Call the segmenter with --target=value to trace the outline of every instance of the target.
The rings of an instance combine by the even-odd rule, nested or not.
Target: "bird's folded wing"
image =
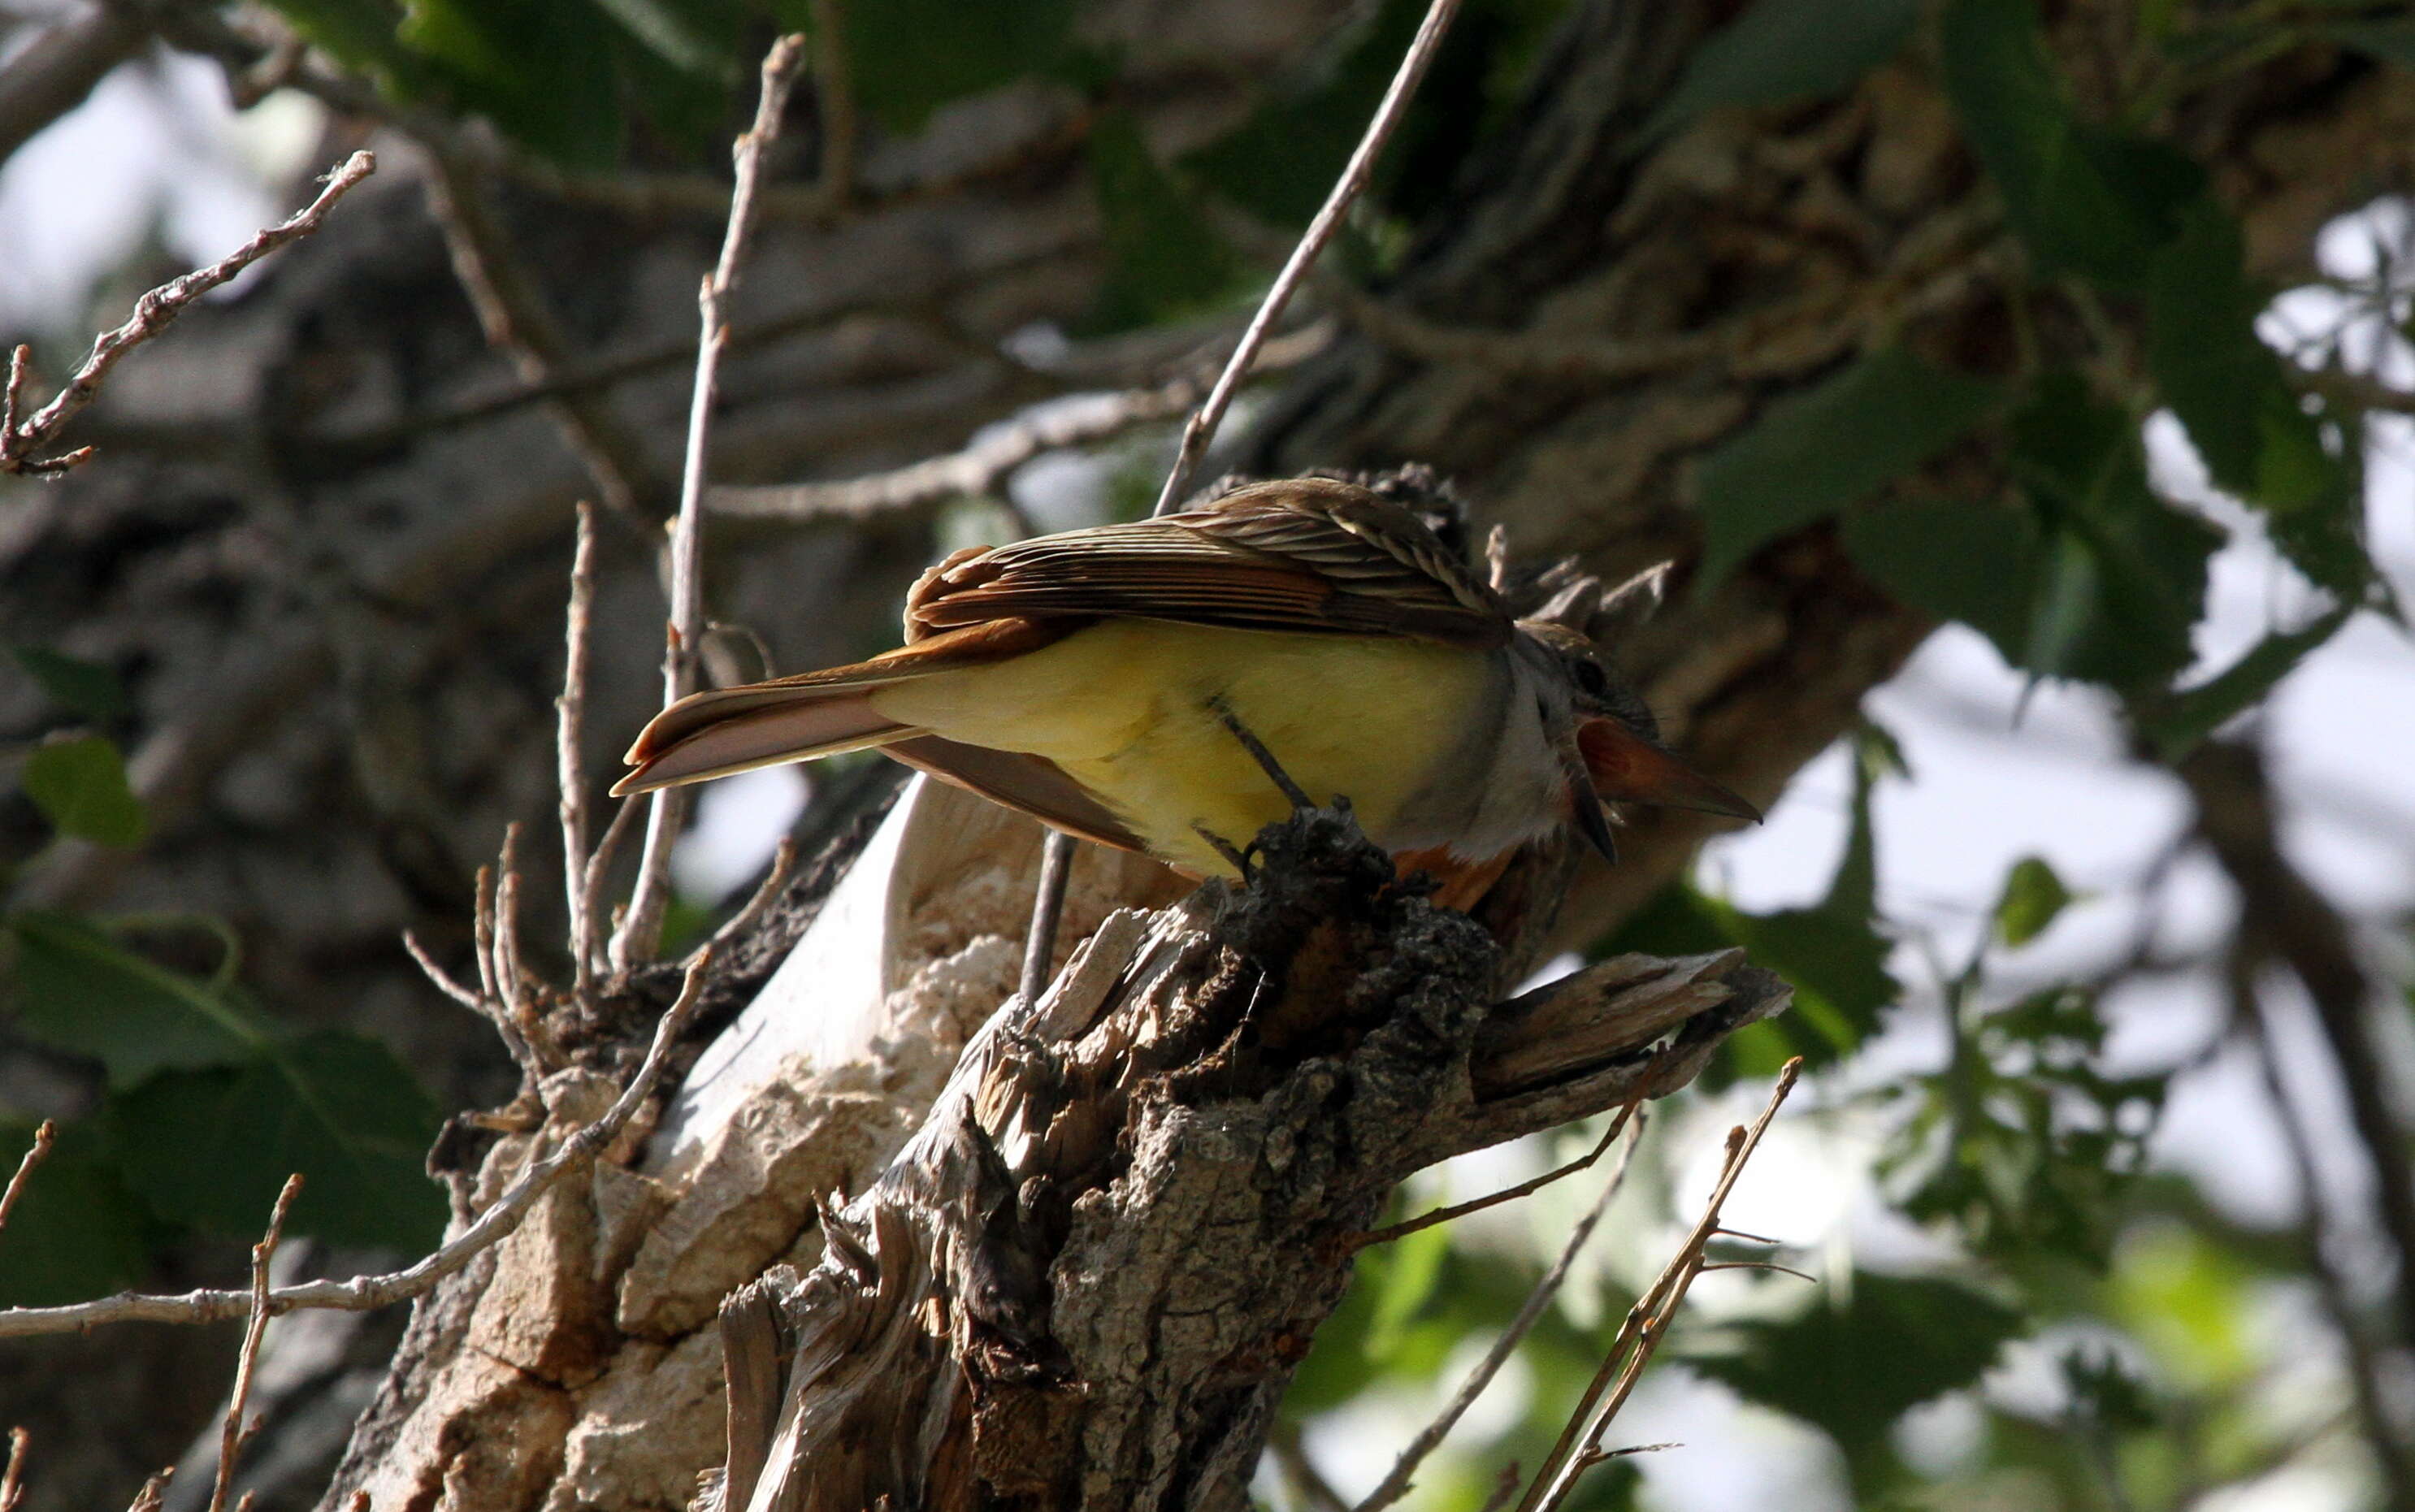
[[[1507,643],[1512,624],[1496,597],[1409,514],[1348,485],[1298,479],[1246,487],[1204,510],[1054,535],[984,551],[962,552],[923,575],[908,598],[909,641],[1010,616],[1043,619],[1124,615],[1226,627],[1298,632],[1401,636],[1483,649]]]

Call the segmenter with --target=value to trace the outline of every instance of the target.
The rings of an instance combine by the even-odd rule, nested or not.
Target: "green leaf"
[[[111,667],[37,646],[21,645],[11,648],[16,662],[38,682],[51,701],[91,721],[104,722],[118,718],[127,711],[128,698],[116,674]]]
[[[1713,109],[1773,105],[1843,93],[1867,71],[1898,52],[1918,19],[1917,0],[1858,0],[1842,6],[1832,0],[1757,0],[1756,4],[1713,36],[1693,53],[1673,89],[1642,130],[1646,138],[1658,137]]]
[[[2179,210],[2202,193],[2203,175],[2187,158],[2161,142],[2118,135],[2078,120],[2053,63],[2032,0],[1953,0],[1944,12],[1941,34],[1944,82],[1970,145],[2002,192],[2008,220],[2045,271],[2075,270],[2115,289],[2136,288],[2157,247],[2173,233]]]
[[[1964,622],[1987,636],[2010,663],[2020,655],[2037,577],[2038,530],[2032,516],[1990,502],[1918,498],[1878,501],[1845,515],[1839,527],[1843,544],[1855,565],[1903,604],[1938,618]]]
[[[1060,66],[1070,49],[1072,8],[1069,0],[881,0],[847,6],[844,14],[850,74],[858,107],[893,133],[917,131],[940,104]]]
[[[2162,763],[2177,763],[2217,727],[2259,702],[2309,654],[2331,638],[2351,617],[2353,608],[2344,605],[2297,632],[2269,634],[2228,668],[2197,686],[2174,694],[2133,701],[2131,714]]]
[[[1934,456],[1972,428],[1998,404],[2002,390],[1988,381],[1935,369],[1898,348],[1870,354],[1808,391],[1776,401],[1748,429],[1721,445],[1702,462],[1697,479],[1697,501],[1704,519],[1705,544],[1701,574],[1703,585],[1716,585],[1762,545],[1857,502]]]
[[[592,0],[513,0],[505,5],[472,0],[410,0],[399,37],[408,47],[433,65],[460,106],[487,115],[506,133],[562,166],[596,172],[610,169],[619,162],[625,127],[613,46],[618,28]]]
[[[2280,356],[2257,337],[2255,326],[2272,292],[2246,275],[2240,230],[2227,211],[2206,199],[2182,217],[2179,232],[2153,259],[2148,283],[2150,332],[2145,359],[2163,397],[2181,420],[2219,487],[2275,515],[2315,506],[2348,508],[2353,500],[2347,471],[2325,451],[2316,421],[2301,410]]]
[[[53,1048],[99,1059],[112,1086],[130,1086],[165,1069],[186,1070],[238,1064],[254,1058],[265,1045],[265,1030],[248,1010],[196,981],[136,956],[82,921],[61,914],[21,912],[7,919],[7,934],[14,948],[11,987],[21,1028]]]
[[[0,1239],[0,1307],[53,1306],[87,1300],[137,1284],[150,1265],[142,1212],[90,1130],[72,1123],[61,1129],[51,1154],[30,1177]],[[0,1180],[13,1172],[33,1140],[33,1123],[11,1119],[0,1123]]]
[[[1364,1349],[1379,1359],[1396,1351],[1407,1328],[1434,1296],[1450,1247],[1448,1225],[1436,1224],[1403,1236],[1388,1247],[1387,1263],[1378,1276],[1369,1278],[1373,1286],[1374,1310],[1369,1322]]]
[[[1093,124],[1088,148],[1104,230],[1108,264],[1088,330],[1111,332],[1201,311],[1222,304],[1240,289],[1242,269],[1238,259],[1151,157],[1135,120],[1126,111],[1104,111]]]
[[[424,1156],[440,1125],[433,1101],[382,1043],[350,1032],[326,1029],[277,1046],[258,1060],[232,1069],[165,1072],[112,1100],[113,1143],[130,1186],[160,1215],[235,1237],[257,1233],[288,1174],[301,1173],[306,1183],[291,1216],[293,1228],[337,1244],[389,1247],[417,1253],[440,1236],[448,1209],[442,1191],[424,1173]]]
[[[2124,411],[2096,402],[2078,376],[2057,371],[2041,377],[2031,401],[2014,419],[2011,467],[2036,510],[2043,535],[2035,602],[2018,664],[2038,675],[2087,679],[2127,690],[2153,686],[2182,670],[2191,661],[2191,632],[2201,612],[2209,558],[2224,538],[2212,525],[2166,505],[2149,487],[2139,429]]]
[[[1181,158],[1181,166],[1212,188],[1266,219],[1283,225],[1304,226],[1321,205],[1340,170],[1355,147],[1417,27],[1423,6],[1395,2],[1379,7],[1357,41],[1302,85],[1286,80],[1237,130]],[[1379,176],[1388,179],[1395,169],[1391,160],[1378,164]]]
[[[2049,864],[2040,857],[2031,856],[2018,861],[2008,874],[1994,913],[1997,936],[2007,946],[2021,947],[2044,933],[2074,897]]]
[[[117,746],[104,737],[91,736],[46,741],[27,757],[20,777],[22,789],[60,833],[120,848],[139,846],[148,831],[143,803],[131,790]]]
[[[1733,1325],[1726,1351],[1688,1353],[1687,1362],[1697,1371],[1732,1387],[1748,1400],[1785,1412],[1827,1430],[1861,1475],[1883,1449],[1890,1426],[1912,1407],[1977,1381],[1992,1365],[2003,1344],[2026,1331],[2023,1314],[1987,1295],[1942,1279],[1902,1278],[1857,1270],[1842,1308],[1820,1299],[1797,1317],[1782,1322],[1755,1321]]]

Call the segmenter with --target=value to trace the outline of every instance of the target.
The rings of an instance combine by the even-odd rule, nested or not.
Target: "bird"
[[[1683,763],[1659,742],[1652,714],[1582,633],[1542,619],[1516,620],[1496,587],[1474,573],[1410,507],[1356,482],[1313,476],[1251,483],[1183,512],[958,551],[926,571],[908,592],[903,646],[854,664],[685,696],[647,724],[628,752],[617,796],[868,747],[1088,841],[1149,855],[1191,877],[1247,876],[1247,842],[1319,795],[1345,799],[1363,831],[1408,873],[1436,877],[1440,901],[1465,906],[1521,848],[1569,828],[1614,860],[1604,801],[1688,807],[1758,821],[1754,805]]]

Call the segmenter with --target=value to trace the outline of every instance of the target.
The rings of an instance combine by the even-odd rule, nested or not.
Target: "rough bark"
[[[922,1127],[867,1193],[822,1220],[823,1256],[808,1274],[780,1266],[735,1295],[721,1313],[729,1398],[728,1460],[699,1505],[758,1512],[848,1512],[861,1507],[1239,1508],[1288,1375],[1348,1282],[1354,1246],[1399,1179],[1439,1160],[1683,1086],[1731,1031],[1783,1009],[1788,990],[1734,953],[1671,962],[1624,955],[1504,1005],[1492,1000],[1499,951],[1482,926],[1395,883],[1390,864],[1341,813],[1312,810],[1261,837],[1261,869],[1244,890],[1213,883],[1174,908],[1111,915],[1037,1004],[1010,1001],[970,1042]]]
[[[400,927],[458,940],[470,872],[512,817],[542,822],[570,501],[589,486],[543,414],[518,402],[458,294],[413,185],[366,194],[235,306],[202,312],[124,371],[90,422],[104,459],[59,487],[10,497],[0,630],[115,663],[134,684],[136,770],[160,836],[137,861],[75,853],[38,880],[42,901],[216,911],[238,924],[263,996],[292,1012],[338,1014],[411,1046],[450,1103],[502,1101],[502,1058],[418,981],[393,943]],[[1897,336],[1984,369],[2008,352],[2002,244],[1933,82],[1916,56],[1881,69],[1843,100],[1711,121],[1641,155],[1632,129],[1725,5],[1582,6],[1511,127],[1419,231],[1412,264],[1380,302],[1342,301],[1356,334],[1286,389],[1240,460],[1258,470],[1432,461],[1532,560],[1572,551],[1608,574],[1693,552],[1685,483],[1691,460],[1862,344]],[[719,1439],[711,1291],[782,1259],[811,1265],[810,1196],[864,1188],[920,1116],[970,1029],[1005,994],[1022,883],[1004,861],[967,866],[982,892],[916,961],[944,1007],[879,1021],[892,1042],[788,1089],[813,1137],[717,1145],[722,1164],[676,1195],[648,1173],[600,1175],[592,1220],[560,1212],[502,1269],[466,1277],[421,1308],[388,1404],[442,1361],[459,1361],[459,1413],[427,1429],[402,1505],[675,1506]],[[876,150],[864,167],[871,209],[835,228],[787,223],[768,238],[738,324],[764,331],[733,371],[715,473],[729,481],[844,476],[944,450],[1026,400],[1117,373],[1098,352],[1085,379],[1048,377],[998,356],[998,340],[1031,321],[1072,322],[1091,305],[1102,262],[1098,218],[1081,169],[1082,102],[1034,85],[945,112],[926,139]],[[1692,591],[1618,652],[1690,756],[1763,801],[1837,733],[1928,627],[1862,581],[1818,529],[1769,548],[1717,591]],[[2313,52],[2244,76],[2186,107],[2180,129],[2244,220],[2259,274],[2298,274],[2322,218],[2415,180],[2415,97],[2350,59]],[[716,227],[518,200],[506,207],[575,344],[630,367],[601,392],[662,477],[676,451],[694,289]],[[713,614],[760,630],[785,670],[858,652],[926,549],[926,518],[835,531],[714,526]],[[1175,7],[1101,0],[1088,25],[1121,49],[1145,131],[1163,153],[1218,135],[1342,7],[1238,0]],[[648,1275],[719,1268],[622,1321],[505,1369],[467,1332],[482,1288],[524,1272],[529,1296],[639,1232],[656,1250]],[[644,531],[608,540],[590,768],[598,771],[645,711],[660,616]],[[90,1399],[95,1426],[146,1420],[158,1401],[200,1426],[211,1352],[113,1339],[0,1363],[9,1420],[77,1360],[109,1359],[127,1385]],[[1563,918],[1567,937],[1589,936],[1672,876],[1702,831],[1688,818],[1631,823],[1618,871],[1587,868]],[[28,1103],[71,1113],[82,1091],[68,1070],[21,1055]],[[1910,486],[1985,493],[1999,486],[1992,457],[1974,448]],[[762,1178],[777,1197],[719,1222],[668,1217]],[[97,1495],[99,1475],[37,1480],[51,1506]],[[2076,5],[2060,38],[2084,67],[2094,7]],[[43,716],[13,691],[0,723],[22,733]],[[43,1436],[53,1464],[76,1460],[73,1427]],[[23,811],[0,815],[12,850],[35,831]],[[498,1172],[518,1148],[448,1155]],[[226,1250],[192,1262],[231,1280],[240,1262]],[[392,1444],[382,1407],[355,1447]]]

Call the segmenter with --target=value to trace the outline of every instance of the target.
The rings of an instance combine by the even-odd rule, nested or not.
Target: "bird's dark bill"
[[[1762,816],[1756,807],[1722,785],[1698,773],[1658,745],[1630,730],[1614,719],[1597,718],[1584,721],[1578,729],[1579,748],[1598,793],[1605,800],[1696,810],[1759,822]]]

